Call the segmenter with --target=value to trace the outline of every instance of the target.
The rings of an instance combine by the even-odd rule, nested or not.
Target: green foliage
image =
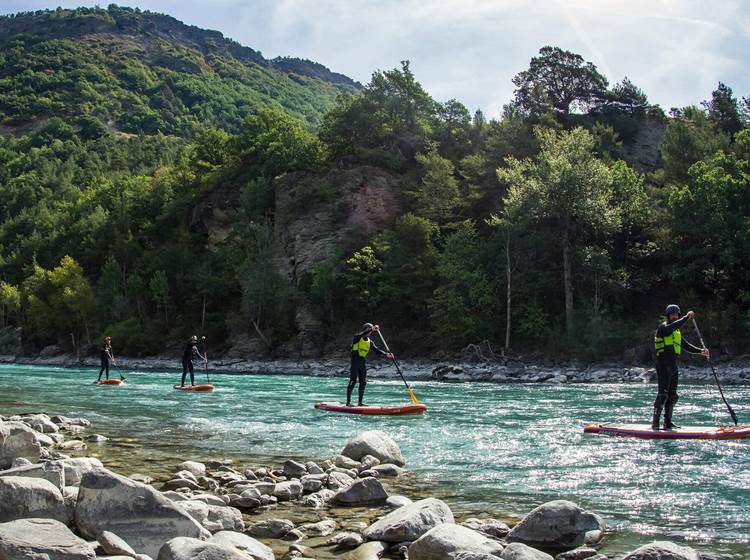
[[[161,270],[157,270],[150,279],[149,284],[149,288],[153,299],[157,306],[163,310],[165,317],[165,322],[168,322],[168,311],[171,304],[170,290],[167,276],[165,271]]]
[[[4,327],[8,325],[10,321],[15,320],[20,310],[21,302],[20,289],[16,286],[0,280],[0,326]]]
[[[382,280],[383,263],[377,256],[371,246],[365,246],[346,260],[346,267],[343,276],[349,298],[358,305],[368,310],[368,314],[372,314],[373,310],[377,308],[382,299],[379,291]]]
[[[461,202],[458,183],[454,175],[454,166],[451,161],[439,155],[434,149],[426,153],[417,154],[416,160],[420,167],[422,177],[417,190],[413,193],[416,213],[438,223],[444,223],[451,218]]]

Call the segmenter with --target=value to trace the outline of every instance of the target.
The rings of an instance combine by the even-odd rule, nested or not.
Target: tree
[[[415,200],[417,213],[422,216],[438,223],[445,223],[453,214],[460,202],[458,183],[454,175],[454,167],[450,160],[444,158],[434,149],[426,153],[420,153],[415,157],[421,168],[422,177],[417,190],[413,193]]]
[[[12,284],[2,281],[0,284],[0,326],[4,327],[8,325],[10,320],[16,317],[20,309],[20,292],[18,287]]]
[[[554,47],[546,46],[539,50],[539,56],[532,58],[528,69],[521,72],[513,78],[513,83],[516,87],[515,96],[515,104],[527,114],[538,116],[551,111],[562,117],[564,123],[572,111],[586,111],[595,105],[607,89],[607,79],[599,73],[595,65],[584,60],[580,55]]]
[[[731,137],[743,128],[743,123],[737,99],[733,95],[732,89],[721,82],[719,82],[717,89],[712,92],[711,100],[702,102],[702,105],[707,112],[708,118],[712,122]]]
[[[163,310],[164,314],[165,322],[169,323],[168,312],[171,301],[169,283],[165,270],[157,270],[153,275],[149,283],[152,298],[156,302],[157,306]]]
[[[484,269],[484,259],[482,253],[482,245],[471,222],[462,222],[455,233],[451,234],[446,240],[444,249],[437,258],[437,269],[441,282],[435,290],[430,303],[431,317],[438,333],[452,345],[462,345],[490,338],[494,318],[492,282]]]
[[[535,160],[519,160],[512,158],[507,159],[507,168],[498,170],[498,178],[509,185],[502,216],[512,224],[524,224],[528,227],[536,222],[549,230],[559,247],[561,257],[566,328],[568,335],[572,337],[574,330],[573,265],[575,246],[583,240],[613,231],[619,223],[618,211],[611,206],[612,192],[612,177],[609,168],[594,154],[595,140],[589,132],[581,128],[576,128],[569,132],[560,132],[544,129],[536,129],[536,135],[540,145],[540,152]]]
[[[113,319],[116,315],[116,305],[122,294],[122,272],[119,264],[116,258],[110,255],[102,268],[96,292],[99,310],[101,315],[109,320]]]
[[[379,293],[379,285],[382,279],[383,262],[375,254],[375,252],[371,246],[365,246],[346,260],[346,266],[343,275],[346,288],[353,300],[366,309],[371,314],[381,301],[381,297]]]

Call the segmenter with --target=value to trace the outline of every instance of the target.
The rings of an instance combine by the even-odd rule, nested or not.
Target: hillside
[[[79,119],[87,127],[97,126],[93,118],[117,131],[134,134],[183,134],[197,125],[210,125],[236,132],[244,119],[260,106],[276,107],[298,116],[313,125],[318,124],[323,113],[331,108],[338,93],[357,91],[359,84],[314,62],[289,58],[265,59],[261,53],[226,38],[220,33],[186,25],[170,16],[112,6],[106,9],[92,8],[32,12],[0,17],[0,120],[6,132],[21,133],[53,116]]]

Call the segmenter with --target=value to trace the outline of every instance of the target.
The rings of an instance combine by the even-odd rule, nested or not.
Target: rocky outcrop
[[[405,461],[399,447],[393,439],[382,431],[373,430],[360,433],[347,441],[346,445],[341,454],[357,461],[368,455],[374,456],[382,463],[391,463],[400,466],[405,466]]]
[[[468,553],[481,554],[499,557],[504,548],[502,544],[470,529],[451,523],[445,523],[436,526],[410,545],[408,549],[408,556],[410,560],[443,560],[454,557],[460,553]]]
[[[210,534],[183,509],[151,487],[121,476],[104,469],[85,473],[81,481],[75,513],[76,525],[83,536],[94,539],[103,531],[110,531],[121,537],[137,552],[156,557],[163,543],[173,538],[181,536],[189,537],[208,538]]]
[[[646,116],[640,122],[640,126],[635,136],[632,141],[624,144],[625,156],[626,161],[642,172],[650,172],[655,170],[661,163],[661,152],[660,148],[666,129],[666,120],[657,116]]]
[[[559,551],[569,550],[585,544],[595,543],[599,541],[605,528],[603,520],[597,515],[586,511],[570,501],[562,500],[555,500],[538,506],[523,518],[507,535],[508,542],[520,542],[529,546],[546,550]]]
[[[401,507],[391,512],[365,529],[364,535],[367,539],[395,543],[416,540],[435,527],[441,524],[454,522],[454,517],[449,507],[443,501],[433,498],[427,498]]]
[[[0,421],[0,468],[7,469],[13,464],[13,460],[19,457],[27,459],[34,463],[44,456],[40,436],[33,429],[23,422],[15,421],[4,422]]]
[[[7,523],[0,523],[0,558],[7,560],[93,560],[96,556],[93,547],[86,541],[78,537],[63,523],[50,519],[31,519],[18,519]]]

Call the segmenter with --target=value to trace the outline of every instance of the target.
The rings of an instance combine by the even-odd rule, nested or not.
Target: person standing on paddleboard
[[[105,336],[103,345],[100,351],[100,356],[101,368],[98,377],[97,381],[101,381],[102,373],[106,373],[106,379],[109,380],[109,373],[110,363],[114,360],[112,355],[111,340],[112,340],[110,336]]]
[[[353,390],[356,384],[359,383],[358,391],[359,395],[358,406],[366,406],[363,401],[366,385],[366,358],[372,348],[381,355],[385,356],[392,359],[393,355],[374,344],[370,338],[371,335],[379,330],[379,326],[369,323],[365,323],[362,331],[353,338],[351,350],[351,356],[350,379],[347,388],[347,395],[346,406],[351,406],[351,398]]]
[[[197,357],[201,359],[205,365],[208,361],[205,356],[201,354],[198,348],[198,336],[193,335],[186,346],[182,358],[182,364],[183,370],[182,374],[181,387],[185,387],[185,380],[187,372],[189,371],[191,386],[195,386],[194,379],[194,368],[193,359]]]
[[[699,354],[709,358],[709,350],[697,347],[682,337],[680,329],[686,322],[694,316],[694,311],[689,311],[685,316],[680,317],[681,311],[678,305],[671,304],[665,309],[666,321],[659,325],[656,331],[654,340],[656,357],[656,367],[658,387],[658,391],[654,406],[651,429],[658,430],[662,409],[664,409],[664,420],[663,429],[668,430],[679,427],[672,422],[673,410],[679,398],[677,393],[678,377],[677,359],[683,349],[690,354]]]

